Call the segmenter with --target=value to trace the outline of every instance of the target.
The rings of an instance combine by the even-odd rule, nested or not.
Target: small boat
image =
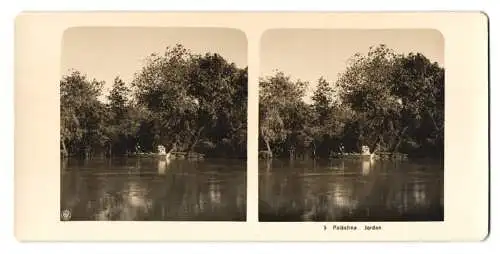
[[[161,155],[163,154],[153,153],[136,153],[129,155],[132,157],[143,157],[147,158],[149,157],[156,158],[154,157],[158,158],[166,156],[164,155],[166,154]]]
[[[191,152],[190,153],[184,152],[172,152],[164,153],[158,152],[160,153],[137,153],[130,155],[133,157],[155,158],[165,158],[167,157],[171,159],[177,159],[181,160],[183,159],[196,160],[200,160],[204,159],[205,155],[204,154]]]
[[[383,152],[385,153],[372,153],[368,154],[358,153],[335,153],[330,156],[330,158],[343,159],[355,159],[372,160],[376,159],[385,160],[404,160],[408,159],[406,154],[396,153],[387,153]]]

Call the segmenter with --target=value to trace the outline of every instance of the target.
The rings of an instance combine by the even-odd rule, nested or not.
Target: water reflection
[[[158,174],[160,175],[164,175],[166,173],[167,165],[167,161],[162,159],[159,159],[158,162]]]
[[[207,160],[202,162],[184,161],[171,161],[152,159],[128,159],[112,161],[96,160],[85,163],[69,162],[67,168],[62,172],[61,191],[61,209],[71,211],[71,220],[165,220],[188,221],[194,220],[205,221],[246,221],[246,163],[242,161],[213,161]]]
[[[215,180],[212,176],[209,180],[209,190],[210,200],[212,204],[216,205],[220,205],[221,201],[221,192],[219,183],[218,183],[216,178]]]
[[[261,161],[259,181],[259,220],[264,221],[409,221],[443,220],[443,170],[440,164],[426,164],[426,174],[421,172],[422,165],[417,163],[396,163],[387,161],[353,160],[340,160],[311,162],[297,161],[293,163],[284,163],[273,159],[271,166],[269,162]]]
[[[372,161],[367,159],[363,160],[362,161],[362,175],[368,175],[370,173]]]
[[[413,187],[413,197],[415,201],[415,204],[419,206],[423,206],[426,205],[426,189],[425,191],[426,185],[422,183],[415,183]]]

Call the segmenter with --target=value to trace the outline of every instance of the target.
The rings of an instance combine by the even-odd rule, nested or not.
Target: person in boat
[[[161,155],[165,155],[167,154],[166,151],[165,147],[162,145],[158,145],[158,154]]]
[[[375,154],[374,152],[370,152],[370,148],[368,146],[364,145],[362,147],[362,155],[364,156],[368,156],[369,159],[372,160],[375,158]]]
[[[342,142],[339,146],[339,152],[341,155],[344,154],[345,148]]]
[[[362,149],[362,155],[369,155],[371,154],[370,151],[369,147],[365,145],[363,145],[361,151]]]

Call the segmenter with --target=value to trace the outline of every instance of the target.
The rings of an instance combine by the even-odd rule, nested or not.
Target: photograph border
[[[488,17],[480,12],[337,13],[317,12],[139,12],[73,12],[69,13],[21,13],[15,20],[15,109],[15,237],[21,241],[451,241],[480,241],[489,234],[489,132]],[[59,188],[60,184],[59,147],[59,138],[59,88],[62,33],[68,28],[77,26],[219,27],[240,29],[247,34],[248,72],[248,100],[247,222],[59,222]],[[439,30],[445,39],[445,123],[445,222],[389,222],[363,223],[308,222],[288,223],[258,222],[258,168],[257,161],[259,49],[260,37],[265,30],[275,28],[356,29],[403,29],[422,28]],[[334,225],[356,225],[360,228],[365,224],[380,225],[382,229],[377,231],[351,230],[323,230]]]
[[[352,53],[347,59],[345,55],[341,56],[337,56],[328,51],[331,57],[326,58],[322,55],[314,60],[321,62],[322,61],[326,62],[333,61],[338,63],[340,62],[337,57],[341,57],[346,60],[343,63],[343,69],[339,70],[336,76],[316,72],[316,76],[308,79],[304,79],[295,75],[293,71],[286,70],[276,65],[270,70],[270,66],[267,66],[267,74],[260,73],[259,79],[269,82],[271,78],[277,78],[278,73],[283,75],[287,78],[290,78],[289,82],[303,82],[307,84],[302,99],[303,101],[306,97],[310,97],[306,105],[313,106],[312,97],[317,88],[316,86],[321,78],[322,79],[327,82],[333,94],[338,96],[339,91],[340,91],[337,83],[341,75],[343,75],[353,64],[353,58],[358,59],[355,57],[366,57],[370,59],[368,51],[381,47],[387,50],[396,56],[409,56],[412,54],[422,54],[429,62],[429,64],[438,64],[438,67],[443,69],[443,73],[446,73],[446,68],[444,56],[444,46],[445,42],[443,34],[439,30],[430,28],[407,28],[399,29],[389,28],[365,29],[361,28],[347,29],[341,28],[337,29],[327,28],[275,28],[271,29],[268,29],[261,34],[260,51],[260,65],[266,65],[267,60],[272,59],[273,63],[277,61],[274,56],[270,58],[264,54],[269,53],[269,46],[266,46],[265,42],[270,43],[275,43],[281,39],[287,47],[294,48],[297,53],[300,54],[306,52],[310,49],[297,47],[299,41],[308,40],[314,43],[318,43],[320,47],[325,47],[326,44],[322,44],[318,37],[323,36],[327,37],[332,47],[328,48],[327,51],[337,46],[336,44],[335,38],[332,34],[340,33],[344,37],[340,40],[349,41],[348,35],[362,36],[362,33],[367,32],[372,36],[377,36],[378,41],[374,40],[368,36],[363,36],[367,39],[372,41],[372,44],[361,49],[359,46],[357,51],[352,51]],[[396,214],[382,216],[383,213],[377,211],[378,204],[372,204],[364,209],[370,209],[371,213],[377,213],[377,216],[367,218],[357,215],[353,217],[346,215],[337,221],[332,218],[326,221],[331,223],[342,222],[340,223],[353,222],[371,222],[370,218],[375,220],[372,222],[440,222],[444,221],[444,207],[441,207],[440,211],[432,213],[430,212],[426,214],[423,210],[420,210],[416,213],[412,213],[411,207],[407,213],[408,214],[403,213],[402,215],[393,217]],[[431,45],[428,40],[426,46],[436,46],[442,50],[435,51],[431,58],[417,46],[414,48],[408,48],[408,45],[404,45],[393,38],[388,38],[389,35],[396,36],[399,38],[403,37],[402,34],[408,35],[414,32],[424,33],[429,37],[431,33],[435,34]],[[410,158],[410,164],[415,159],[417,164],[424,167],[429,166],[433,167],[432,173],[436,168],[442,175],[444,171],[444,143],[441,147],[443,153],[438,157],[434,157],[424,156],[414,158],[409,154],[403,154]],[[279,218],[280,214],[275,214],[271,215],[272,218],[259,219],[260,222],[300,222],[311,221],[320,222],[319,218],[321,218],[326,215],[322,213],[316,217],[312,214],[312,219],[300,219],[298,212],[300,211],[295,210],[289,214],[283,214],[285,218]],[[329,167],[335,168],[335,161],[339,158],[335,158],[332,165],[331,158],[321,157],[314,159],[314,163],[307,168],[304,168],[305,172],[315,171],[318,162],[322,165],[329,159]],[[273,157],[282,165],[288,165],[286,161],[287,156]],[[261,170],[262,166],[260,164],[267,160],[264,158],[259,158],[259,179],[264,176]],[[443,193],[444,191],[444,179],[440,179],[439,187]],[[264,145],[259,143],[259,154],[266,151]],[[383,158],[382,161],[390,162],[388,161],[400,162],[400,159],[394,159]],[[280,206],[279,209],[286,213],[286,210],[294,208],[284,206]],[[309,39],[303,39],[312,34],[316,35],[314,42]],[[287,38],[286,41],[282,40],[277,34],[286,34]],[[400,47],[406,47],[405,50],[394,48],[394,44],[399,44]],[[329,149],[333,152],[335,148],[334,144],[329,143]],[[378,164],[376,159],[370,159],[370,166],[372,163]],[[342,105],[342,103],[338,101],[333,100],[332,102],[336,105]],[[298,38],[297,42],[290,38],[291,34]],[[286,64],[289,69],[291,66],[291,62],[288,60]],[[259,129],[259,142],[263,141]],[[300,202],[293,197],[287,196],[296,202]],[[357,207],[353,209],[354,213],[361,208]],[[444,118],[438,123],[444,125]],[[311,71],[306,68],[306,70],[301,70],[303,75],[306,74],[302,71]],[[279,142],[275,142],[274,146],[280,146]],[[259,217],[261,214],[261,207],[259,204]],[[276,49],[276,45],[271,45],[271,48]],[[316,172],[322,174],[321,167],[319,165],[320,171]],[[295,55],[291,57],[295,57],[295,61],[299,61]],[[259,92],[261,88],[261,84],[259,80]],[[429,159],[433,161],[431,164],[428,164]],[[310,136],[312,134],[307,134],[312,139],[317,139]],[[446,86],[444,78],[442,84]],[[422,169],[429,173],[428,169]],[[337,139],[338,135],[342,136],[342,134],[337,133]],[[445,102],[443,97],[443,108]],[[408,184],[412,186],[411,180]],[[318,152],[319,147],[314,151]],[[287,53],[291,53],[289,48]],[[312,61],[310,58],[306,62]],[[348,161],[353,161],[351,157]],[[300,158],[297,162],[301,163]],[[444,198],[441,194],[441,199],[445,199]],[[262,201],[259,197],[259,202],[263,202]],[[322,209],[321,207],[315,206],[317,208]],[[357,41],[358,42],[360,38],[358,36]],[[277,50],[283,50],[281,47]],[[444,138],[444,129],[443,131],[443,140]],[[400,170],[406,170],[404,167]],[[432,177],[426,180],[432,180]],[[332,202],[327,202],[328,204],[332,204]],[[283,172],[278,171],[281,175]],[[437,41],[439,37],[439,45]],[[259,118],[261,113],[259,110]],[[377,156],[374,151],[375,158]],[[269,199],[266,203],[270,203]],[[345,47],[345,44],[340,45]],[[270,35],[272,39],[268,38]],[[260,192],[260,185],[259,187],[259,194]],[[427,192],[429,195],[431,192]],[[298,206],[301,207],[300,203]],[[314,88],[311,87],[312,84]],[[407,161],[407,159],[402,160]]]

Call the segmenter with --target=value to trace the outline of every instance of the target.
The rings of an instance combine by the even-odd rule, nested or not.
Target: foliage
[[[238,67],[217,53],[195,54],[180,45],[166,48],[164,54],[152,54],[146,60],[145,64],[136,74],[129,85],[116,76],[106,104],[101,99],[104,82],[91,79],[76,70],[62,77],[60,83],[61,151],[64,156],[123,155],[135,152],[154,152],[158,144],[184,151],[196,151],[212,156],[224,156],[245,157],[247,133],[247,99],[248,69]],[[327,157],[344,147],[344,152],[359,152],[361,145],[368,145],[372,151],[404,152],[414,156],[427,156],[442,157],[444,148],[444,69],[420,53],[398,54],[383,45],[369,49],[367,55],[357,54],[350,59],[347,67],[335,83],[319,77],[310,105],[303,100],[308,83],[291,77],[280,71],[259,80],[259,147],[272,156],[300,156]]]
[[[67,155],[76,153],[84,156],[88,156],[92,146],[102,145],[107,139],[105,132],[104,124],[107,112],[103,104],[98,100],[98,96],[101,95],[103,83],[95,80],[88,80],[86,76],[74,70],[70,75],[64,76],[60,83],[61,140],[62,154]]]
[[[296,135],[298,130],[304,130],[307,116],[307,110],[305,105],[301,98],[304,96],[307,83],[300,81],[293,81],[289,76],[285,76],[281,71],[274,75],[260,80],[259,106],[260,112],[260,131],[261,137],[266,146],[267,151],[272,155],[273,152],[271,148],[274,145],[279,145]]]
[[[342,146],[345,152],[359,152],[362,145],[368,145],[372,151],[404,152],[414,156],[423,156],[442,157],[444,144],[444,69],[437,64],[432,62],[420,53],[397,54],[383,44],[376,47],[371,47],[366,55],[356,54],[351,58],[346,69],[335,83],[330,83],[322,77],[318,79],[311,106],[302,101],[305,82],[291,82],[291,78],[280,72],[273,76],[260,81],[260,126],[261,148],[285,156],[289,150],[293,150],[319,157],[328,157],[333,152],[339,152]]]
[[[61,146],[64,151],[68,146],[71,152],[62,152],[66,155],[82,155],[78,148],[83,146],[91,151],[109,155],[121,155],[137,152],[155,152],[157,145],[161,144],[183,151],[195,151],[205,152],[213,156],[246,156],[247,68],[242,69],[217,54],[208,53],[203,55],[194,54],[179,44],[172,47],[167,47],[164,54],[152,54],[146,59],[145,64],[135,75],[133,80],[129,86],[118,77],[114,80],[113,86],[108,96],[108,103],[104,103],[97,98],[102,95],[103,82],[89,81],[86,76],[76,72],[64,77],[61,83]]]

